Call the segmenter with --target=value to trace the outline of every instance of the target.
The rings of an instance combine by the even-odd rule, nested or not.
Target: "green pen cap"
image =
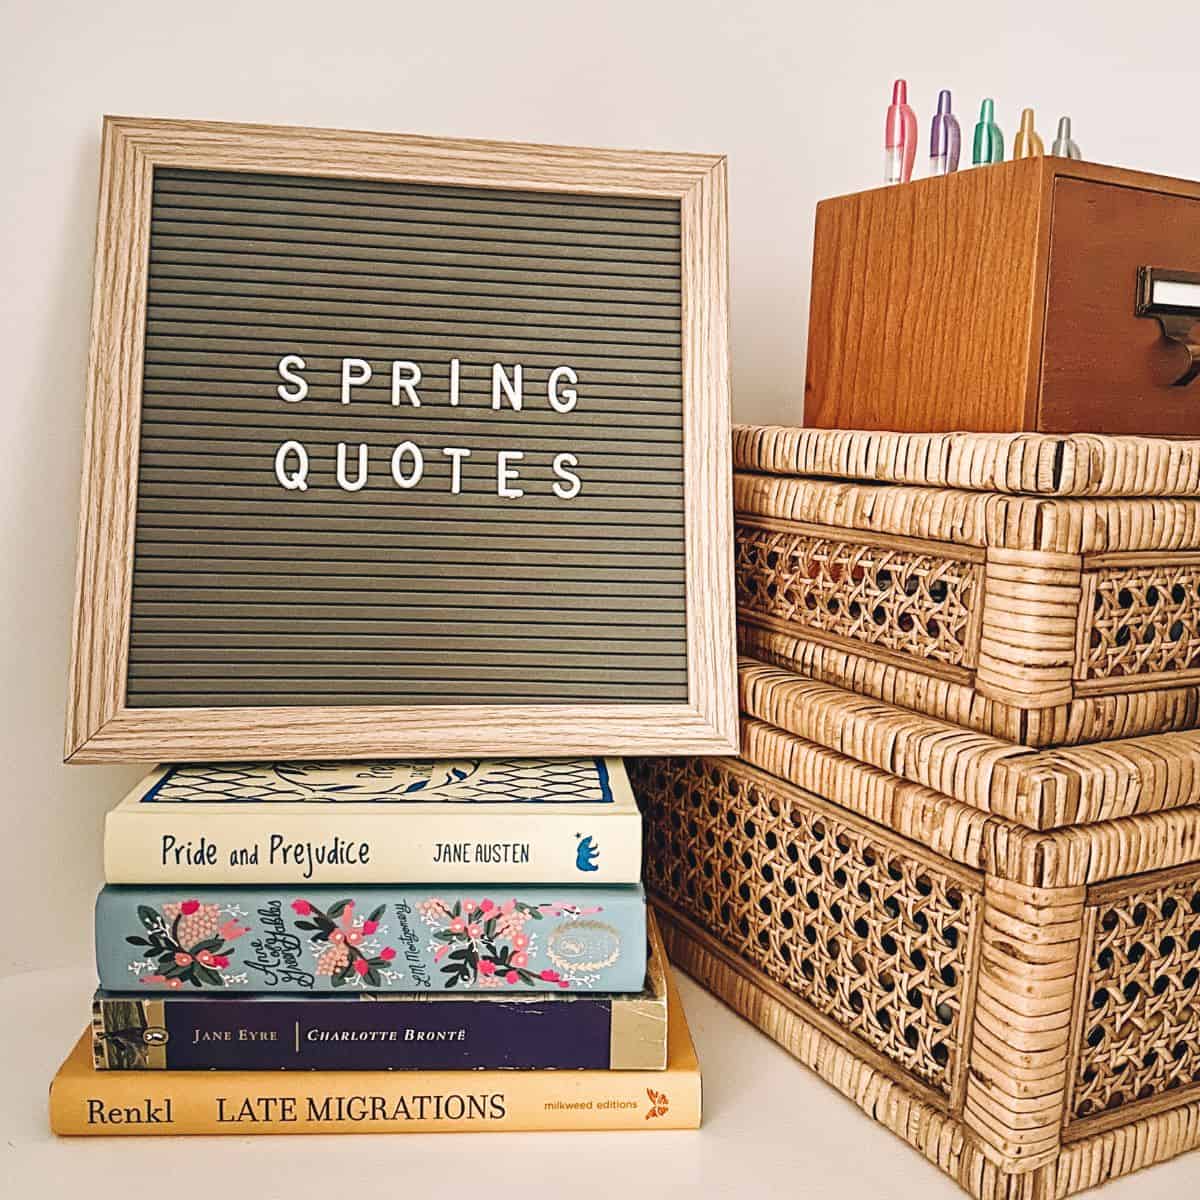
[[[1002,162],[1004,155],[1003,135],[995,119],[993,99],[987,98],[982,101],[979,121],[975,127],[973,143],[973,164],[978,165]]]

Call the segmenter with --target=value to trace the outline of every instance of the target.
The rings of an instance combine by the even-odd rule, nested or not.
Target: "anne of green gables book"
[[[646,969],[646,903],[642,886],[578,887],[404,886],[344,888],[295,885],[177,889],[107,886],[98,895],[95,919],[96,956],[100,987],[107,990],[206,991],[213,993],[315,993],[359,989],[388,992],[459,991],[585,991],[636,992],[642,988]]]

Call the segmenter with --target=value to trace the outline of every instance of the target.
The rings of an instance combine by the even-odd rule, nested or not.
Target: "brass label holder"
[[[1137,317],[1153,317],[1158,320],[1165,338],[1183,347],[1188,356],[1188,365],[1183,374],[1173,381],[1173,386],[1186,386],[1200,375],[1200,273],[1142,266],[1138,268],[1135,313]]]

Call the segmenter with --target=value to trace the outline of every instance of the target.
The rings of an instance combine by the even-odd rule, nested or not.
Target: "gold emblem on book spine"
[[[593,920],[575,920],[562,925],[550,935],[547,945],[547,955],[556,968],[565,972],[594,972],[608,967],[617,961],[620,953],[620,935],[613,926]]]

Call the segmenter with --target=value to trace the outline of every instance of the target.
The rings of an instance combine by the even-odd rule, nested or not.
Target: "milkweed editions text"
[[[485,462],[498,499],[517,500],[525,495],[527,487],[566,502],[575,499],[583,489],[579,458],[569,450],[531,451],[518,447],[483,449],[462,444],[419,443],[406,437],[382,446],[348,440],[312,448],[300,437],[282,440],[274,455],[274,475],[281,489],[303,493],[316,484],[331,484],[346,492],[357,492],[376,479],[403,490],[432,486],[456,496],[463,492],[464,474]],[[448,406],[461,412],[490,403],[490,411],[504,417],[538,410],[569,418],[578,405],[578,374],[572,366],[563,363],[550,369],[544,384],[528,388],[523,363],[490,363],[490,387],[467,397],[463,386],[464,364],[456,357],[444,365],[448,374]],[[392,410],[410,411],[436,401],[422,394],[426,373],[417,361],[392,359],[382,379],[376,365],[361,357],[343,357],[340,361],[340,404],[366,403],[365,389],[371,384],[377,401],[381,386],[388,389]],[[299,405],[310,400],[309,365],[299,353],[286,353],[277,360],[277,397],[286,404]]]

